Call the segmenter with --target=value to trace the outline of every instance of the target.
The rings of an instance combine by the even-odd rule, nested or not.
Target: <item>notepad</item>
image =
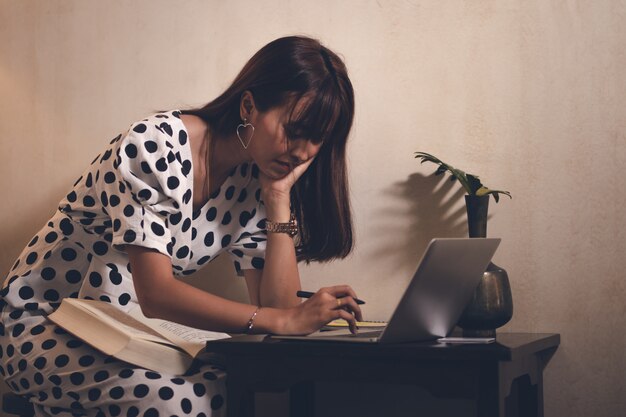
[[[388,323],[384,321],[357,321],[356,324],[359,328],[384,328]],[[347,321],[343,319],[337,319],[330,322],[326,325],[327,327],[338,328],[348,327],[349,325]]]

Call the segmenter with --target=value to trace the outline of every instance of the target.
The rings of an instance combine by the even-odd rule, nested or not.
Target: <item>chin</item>
[[[269,175],[267,175],[269,178],[277,180],[282,179],[289,175],[291,171],[289,171],[285,173],[283,172],[273,172]]]
[[[268,167],[267,166],[263,167],[259,166],[259,170],[262,175],[272,180],[277,180],[282,178],[287,174],[283,175],[276,170]]]
[[[261,167],[259,165],[259,170],[266,176],[271,179],[276,180],[282,179],[292,172],[292,169],[285,170],[280,164],[272,163]]]

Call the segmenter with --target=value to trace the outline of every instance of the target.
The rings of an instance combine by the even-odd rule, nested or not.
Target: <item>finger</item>
[[[350,296],[345,296],[347,297],[337,298],[337,303],[339,307],[344,309],[349,312],[353,313],[358,321],[363,321],[362,313],[361,309],[354,299]]]
[[[323,294],[323,300],[331,305],[331,309],[341,308],[341,307],[347,305],[349,300],[350,309],[357,313],[357,317],[362,321],[362,314],[361,309],[356,302],[356,294],[349,286],[343,285],[344,286],[324,287],[320,288],[317,292],[319,294]],[[324,300],[328,297],[328,301]],[[336,307],[333,303],[337,303]]]
[[[336,286],[330,287],[328,288],[328,292],[329,292],[337,297],[347,296],[351,296],[352,298],[357,299],[358,298],[355,291],[348,285],[338,285]]]
[[[301,176],[309,167],[313,162],[316,158],[312,158],[307,161],[301,164],[296,166],[292,171],[292,172],[294,178],[294,182],[298,180]]]
[[[337,297],[333,296],[335,295],[331,293],[330,288],[325,287],[321,288],[316,292],[315,296],[319,296],[322,301],[334,301]]]
[[[343,300],[341,298],[337,298],[333,297],[332,299],[333,300],[328,302],[332,304],[331,306],[331,310],[334,310],[343,308],[344,306]]]
[[[337,298],[337,303],[339,307],[355,315],[357,321],[363,321],[363,318],[361,309],[354,299],[348,295],[347,297]]]
[[[318,292],[323,293],[327,293],[331,295],[334,295],[333,290],[334,287],[332,286],[328,287],[321,287],[318,291]]]
[[[355,334],[359,331],[358,330],[354,316],[348,312],[342,309],[338,310],[336,310],[338,315],[336,318],[339,319],[343,319],[347,321],[349,325],[350,332],[354,334]]]

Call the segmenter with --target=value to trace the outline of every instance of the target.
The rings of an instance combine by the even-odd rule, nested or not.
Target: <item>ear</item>
[[[251,120],[253,112],[255,108],[254,98],[252,94],[249,90],[245,90],[242,95],[240,102],[240,116],[242,120],[245,119]]]

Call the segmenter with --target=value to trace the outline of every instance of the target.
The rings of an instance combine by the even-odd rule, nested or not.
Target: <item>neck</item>
[[[211,173],[220,174],[227,173],[237,166],[250,161],[251,159],[247,151],[243,148],[235,135],[231,135],[230,137],[221,137],[217,136],[212,138],[213,142],[212,150],[213,154],[211,161],[214,167],[210,167]]]
[[[241,145],[235,134],[228,137],[214,136],[210,138],[211,145],[209,151],[213,153],[210,157],[209,175],[212,191],[220,186],[229,173],[237,166],[251,161],[249,154]]]

